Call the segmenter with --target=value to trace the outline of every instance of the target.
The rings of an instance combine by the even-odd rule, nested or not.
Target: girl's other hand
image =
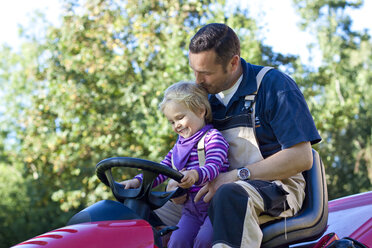
[[[125,188],[126,189],[137,188],[139,187],[141,183],[138,179],[134,178],[135,179],[126,180],[119,183],[122,184]]]

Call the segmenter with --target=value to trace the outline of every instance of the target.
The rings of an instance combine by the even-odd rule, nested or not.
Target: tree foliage
[[[255,20],[250,18],[249,10],[229,6],[222,0],[183,1],[121,0],[97,0],[89,1],[65,0],[61,24],[57,26],[49,24],[40,16],[35,20],[40,28],[36,30],[23,28],[23,45],[18,52],[4,46],[0,49],[0,82],[2,86],[0,116],[0,192],[2,212],[0,218],[3,224],[0,228],[0,243],[6,247],[56,227],[63,226],[71,215],[100,199],[112,197],[108,188],[98,181],[94,174],[95,164],[105,158],[117,156],[137,157],[156,161],[160,161],[175,141],[175,137],[165,119],[157,109],[164,90],[173,83],[182,80],[193,80],[193,75],[188,65],[187,46],[191,37],[201,25],[213,22],[223,22],[233,27],[241,39],[242,57],[252,63],[280,67],[293,75],[303,90],[324,140],[318,147],[326,165],[331,198],[371,188],[370,179],[366,175],[367,169],[371,174],[371,113],[367,111],[371,106],[371,43],[368,33],[351,31],[351,21],[339,11],[351,6],[358,7],[359,2],[343,1],[295,1],[303,16],[304,27],[315,28],[324,57],[323,65],[315,70],[301,65],[296,57],[275,53],[257,37],[259,31]],[[123,180],[133,176],[137,171],[116,172],[117,180]]]
[[[11,217],[2,216],[5,226],[1,233],[7,230],[8,234],[0,243],[10,245],[64,224],[73,213],[101,199],[111,197],[107,187],[97,181],[94,170],[96,163],[105,158],[117,156],[137,157],[157,161],[162,159],[176,140],[167,122],[158,109],[163,91],[171,84],[181,80],[191,80],[193,76],[188,65],[187,48],[190,38],[202,24],[213,22],[225,22],[236,29],[242,41],[243,56],[252,62],[259,63],[266,60],[270,63],[279,63],[268,47],[265,51],[256,36],[257,31],[255,22],[249,18],[247,10],[227,8],[225,1],[173,1],[129,0],[105,1],[101,0],[85,1],[72,1],[65,1],[61,26],[43,25],[43,34],[30,32],[26,28],[23,36],[26,41],[18,53],[4,47],[0,54],[4,68],[0,74],[0,80],[4,86],[6,111],[2,112],[1,125],[9,127],[2,140],[10,143],[6,155],[9,162],[1,165],[6,182],[12,189],[0,188],[4,193],[6,209],[11,209]],[[118,181],[134,176],[135,171],[119,173]],[[15,217],[18,213],[25,215],[20,218]],[[16,218],[16,223],[10,222]]]
[[[371,82],[372,76],[372,47],[371,38],[367,31],[356,31],[352,29],[352,21],[345,11],[349,8],[359,8],[363,1],[341,1],[319,0],[315,1],[295,0],[296,5],[303,19],[302,26],[317,35],[317,44],[322,54],[322,64],[315,70],[307,72],[303,77],[316,93],[310,102],[317,126],[321,132],[324,141],[318,146],[327,169],[328,190],[331,198],[371,190],[372,174],[372,130],[371,126],[372,120],[372,86]]]

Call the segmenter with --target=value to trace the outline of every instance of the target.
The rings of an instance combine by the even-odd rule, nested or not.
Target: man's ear
[[[230,63],[232,70],[232,71],[236,71],[238,68],[240,64],[240,56],[238,55],[234,55],[232,59],[231,58]]]

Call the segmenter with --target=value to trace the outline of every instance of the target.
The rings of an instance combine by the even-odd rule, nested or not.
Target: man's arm
[[[245,166],[245,167],[249,169],[251,173],[251,179],[257,180],[280,180],[288,178],[306,170],[309,170],[312,166],[312,151],[310,142],[302,142],[291,147],[280,151],[265,159],[255,163]],[[200,189],[195,198],[195,202],[199,201],[202,196],[205,195],[204,199],[205,203],[210,201],[218,188],[223,184],[230,183],[238,180],[236,169],[228,172],[220,174],[217,178]]]

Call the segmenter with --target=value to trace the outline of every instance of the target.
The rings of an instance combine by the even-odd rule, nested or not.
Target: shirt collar
[[[243,77],[243,74],[242,74],[234,85],[230,88],[215,95],[225,106],[227,106],[229,102],[232,98],[235,93],[239,87]]]
[[[251,64],[247,63],[242,57],[241,59],[241,63],[243,71],[243,77],[239,87],[230,101],[233,101],[241,96],[244,96],[249,95],[257,91],[257,86],[255,73],[253,68]],[[222,104],[217,98],[214,94],[213,95],[209,95],[209,99],[211,104],[214,105]]]

